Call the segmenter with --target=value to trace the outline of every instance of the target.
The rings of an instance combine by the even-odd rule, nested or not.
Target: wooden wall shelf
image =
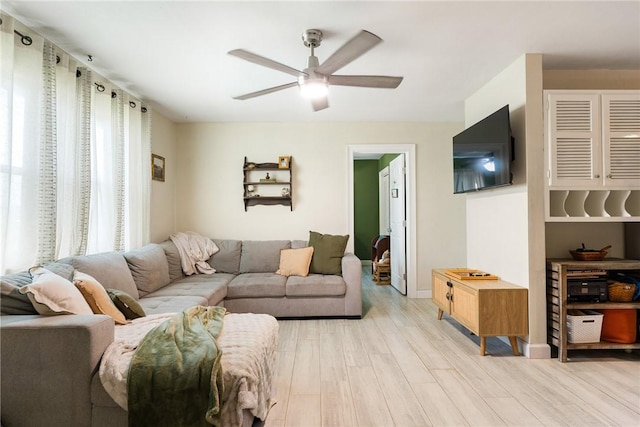
[[[292,197],[293,193],[292,166],[292,158],[289,157],[288,168],[278,167],[278,163],[259,163],[249,162],[245,156],[243,167],[243,200],[245,212],[249,206],[264,205],[276,205],[289,206],[291,211],[293,210],[293,204]],[[284,196],[275,188],[275,185],[288,190],[288,195]],[[268,175],[277,181],[260,181]]]

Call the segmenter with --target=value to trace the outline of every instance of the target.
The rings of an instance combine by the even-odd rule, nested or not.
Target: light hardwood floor
[[[570,352],[571,362],[563,364],[556,359],[535,360],[513,356],[510,347],[496,338],[487,338],[487,356],[479,356],[479,340],[446,315],[438,322],[436,306],[428,299],[407,299],[389,286],[378,286],[373,283],[368,267],[363,269],[363,319],[281,320],[277,372],[277,400],[264,423],[265,427],[288,426],[540,426],[603,426],[607,425],[640,426],[640,354],[620,352]]]

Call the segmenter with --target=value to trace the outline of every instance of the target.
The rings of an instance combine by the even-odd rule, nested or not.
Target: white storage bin
[[[596,343],[600,342],[603,318],[603,314],[592,310],[569,310],[567,314],[567,321],[568,343]]]

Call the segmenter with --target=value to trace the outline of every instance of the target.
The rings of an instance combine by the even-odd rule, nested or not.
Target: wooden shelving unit
[[[249,206],[264,205],[278,205],[289,206],[291,211],[293,210],[292,196],[293,194],[292,171],[292,159],[290,156],[287,168],[279,167],[277,163],[257,163],[249,162],[245,156],[243,167],[243,199],[245,212]],[[290,190],[288,196],[277,195],[276,192],[267,190],[276,186]],[[276,176],[276,181],[260,181],[261,176],[268,173]],[[265,195],[259,193],[253,194],[262,189],[269,192]],[[251,187],[255,188],[253,192],[249,191]]]
[[[548,325],[548,343],[558,348],[558,359],[562,362],[568,361],[568,350],[619,349],[640,349],[640,342],[624,344],[603,341],[596,343],[569,343],[567,328],[567,310],[574,309],[587,309],[598,310],[610,308],[625,309],[640,309],[640,302],[621,303],[617,302],[567,302],[567,277],[580,277],[582,272],[588,272],[592,270],[617,271],[640,271],[640,261],[632,260],[613,259],[600,261],[579,261],[563,259],[561,260],[547,260],[547,303]]]

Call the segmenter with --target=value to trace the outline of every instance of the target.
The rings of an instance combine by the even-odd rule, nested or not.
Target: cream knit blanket
[[[180,256],[182,268],[186,276],[199,273],[208,274],[212,274],[216,271],[206,262],[211,256],[220,250],[211,239],[202,236],[194,232],[189,231],[185,232],[179,232],[171,235],[170,238],[177,248]]]
[[[224,326],[218,340],[222,353],[221,361],[223,373],[224,391],[222,397],[221,421],[223,426],[239,426],[243,424],[244,411],[248,410],[252,415],[262,420],[266,418],[268,411],[275,402],[276,359],[278,344],[278,323],[271,315],[246,313],[238,314],[230,313],[225,316]],[[102,384],[107,392],[119,406],[126,410],[128,406],[127,383],[128,371],[133,354],[148,331],[169,318],[176,313],[168,313],[148,316],[136,319],[125,325],[116,325],[114,342],[109,345],[102,358],[99,373]]]

